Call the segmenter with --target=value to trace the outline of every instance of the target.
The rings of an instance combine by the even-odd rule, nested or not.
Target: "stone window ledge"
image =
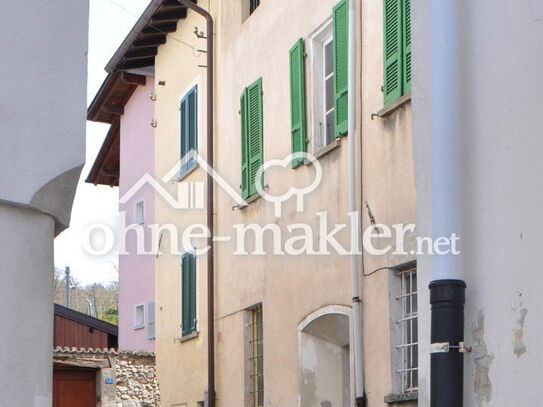
[[[316,159],[320,159],[331,152],[335,150],[341,146],[341,140],[343,137],[336,139],[326,146],[317,151],[313,153],[313,155]],[[303,164],[306,165],[312,165],[313,163],[309,160],[305,159]]]
[[[199,164],[195,161],[176,178],[174,178],[174,181],[179,182],[183,181],[186,178],[199,167]]]
[[[399,403],[413,401],[417,401],[418,399],[418,392],[416,391],[414,392],[402,393],[394,394],[390,394],[384,397],[384,402],[388,404]]]
[[[381,109],[380,111],[375,114],[372,114],[372,120],[374,116],[376,116],[381,118],[385,118],[390,115],[397,110],[402,106],[410,102],[411,100],[411,92],[408,93],[398,98],[397,100]]]
[[[184,336],[183,336],[179,338],[175,338],[174,341],[176,343],[182,343],[198,337],[199,335],[199,331],[196,331]]]

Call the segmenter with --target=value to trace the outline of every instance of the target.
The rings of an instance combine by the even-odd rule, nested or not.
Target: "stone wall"
[[[97,401],[97,407],[160,407],[160,394],[156,375],[155,358],[154,353],[135,351],[118,351],[110,349],[62,348],[58,347],[54,349],[53,362],[56,367],[89,368],[96,369]]]
[[[122,352],[117,355],[116,362],[116,380],[117,384],[116,389],[117,407],[160,407],[160,396],[156,374],[155,358],[153,353],[133,352]]]

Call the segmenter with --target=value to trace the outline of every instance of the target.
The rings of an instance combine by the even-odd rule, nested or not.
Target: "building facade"
[[[347,1],[250,1],[222,2],[218,0],[202,5],[213,15],[215,26],[215,110],[214,167],[222,182],[216,182],[214,221],[216,236],[231,236],[215,246],[215,350],[216,404],[222,406],[345,406],[354,404],[352,297],[348,255],[327,245],[323,235],[306,240],[316,252],[323,247],[329,254],[288,255],[284,253],[293,225],[304,224],[317,234],[325,222],[329,233],[337,223],[349,225],[347,137],[355,137],[356,206],[359,212],[358,226],[374,231],[378,248],[391,247],[387,255],[357,255],[362,292],[365,392],[370,406],[417,404],[417,289],[413,231],[404,233],[406,251],[396,250],[397,238],[383,233],[386,226],[414,223],[416,203],[411,139],[409,1],[356,4],[356,133],[346,135],[347,61]],[[153,0],[108,65],[110,71],[154,68],[156,101],[154,105],[155,175],[168,196],[177,198],[177,205],[160,193],[155,193],[155,220],[158,225],[170,225],[161,230],[155,266],[157,336],[156,343],[157,366],[163,406],[195,406],[203,404],[207,396],[207,255],[198,251],[206,244],[202,237],[182,241],[183,230],[200,232],[206,216],[203,194],[206,177],[207,145],[205,19],[174,2]],[[272,159],[284,160],[292,152],[306,151],[316,157],[317,165],[297,160],[284,168],[265,172],[264,190],[275,196],[313,183],[319,166],[323,176],[316,189],[304,197],[303,211],[298,211],[294,198],[282,203],[279,217],[273,204],[262,197],[253,178],[259,166]],[[349,235],[345,228],[334,235],[339,243],[348,247]],[[246,246],[239,246],[239,235],[246,238]],[[264,227],[262,241],[255,236]],[[205,162],[194,157],[196,151]]]
[[[138,241],[143,239],[148,240],[147,225],[154,224],[154,190],[147,185],[134,189],[139,180],[154,174],[153,99],[154,86],[152,72],[137,73],[123,72],[114,72],[109,74],[89,107],[88,119],[112,124],[87,179],[89,183],[115,186],[119,187],[119,337],[119,349],[132,350],[154,351],[155,332],[154,281],[154,258],[151,247],[143,245],[138,252]]]
[[[2,399],[11,405],[50,407],[52,400],[53,295],[53,238],[69,226],[72,204],[76,186],[85,157],[84,153],[88,16],[88,1],[68,2],[53,0],[34,4],[17,2],[5,3],[0,7],[5,21],[0,41],[1,73],[5,81],[2,92],[5,101],[1,107],[0,142],[0,222],[3,266],[0,275],[5,284],[1,299],[0,327],[3,332],[0,338],[0,345],[9,351],[0,355],[0,376],[3,380]]]

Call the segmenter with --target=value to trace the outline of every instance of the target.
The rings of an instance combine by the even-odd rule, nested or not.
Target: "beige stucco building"
[[[348,225],[347,137],[355,137],[357,205],[361,227],[374,229],[373,224],[415,223],[415,188],[411,147],[411,110],[408,88],[384,108],[383,85],[383,8],[382,2],[356,2],[356,133],[336,138],[338,104],[332,83],[337,83],[338,53],[347,52],[336,39],[339,17],[332,18],[338,0],[235,0],[209,0],[198,4],[210,11],[215,21],[215,170],[238,194],[243,186],[243,156],[254,147],[260,150],[259,163],[284,158],[292,152],[291,101],[292,85],[290,51],[303,42],[305,115],[307,151],[316,157],[323,173],[319,186],[304,198],[303,211],[298,211],[294,197],[283,203],[280,217],[276,216],[273,203],[251,192],[242,195],[249,204],[240,206],[228,189],[216,184],[214,220],[216,236],[230,237],[215,243],[215,314],[216,406],[354,406],[352,338],[351,283],[349,256],[326,244],[325,233],[331,233],[337,223]],[[172,1],[153,1],[114,58],[116,69],[134,70],[155,67],[155,173],[159,177],[170,173],[163,186],[172,197],[187,191],[196,195],[187,209],[174,208],[161,194],[155,194],[156,220],[159,225],[172,224],[181,233],[195,223],[205,224],[206,212],[198,195],[206,178],[204,166],[190,163],[175,167],[186,152],[195,149],[206,159],[206,42],[194,34],[205,30],[205,20],[192,11],[184,12]],[[195,407],[206,398],[207,372],[206,255],[185,254],[187,248],[172,252],[173,234],[164,227],[160,237],[155,272],[156,302],[156,354],[162,405]],[[370,407],[403,400],[415,406],[417,394],[416,363],[409,365],[407,351],[416,362],[416,335],[408,321],[416,321],[416,257],[406,254],[358,255],[363,306],[363,340],[365,391]],[[264,191],[277,197],[292,187],[302,188],[312,183],[317,168],[309,162],[292,169],[289,160],[285,168],[273,168],[264,173]],[[288,245],[300,247],[288,238],[301,235],[295,224],[307,224],[314,235],[304,241],[318,254],[285,254]],[[261,249],[252,229],[246,230],[245,248],[238,245],[243,225],[267,226]],[[347,226],[334,235],[342,246],[349,250],[349,235]],[[376,226],[382,235],[378,246],[395,245],[395,239]],[[145,60],[140,48],[152,43],[157,51]],[[251,128],[260,134],[260,145],[252,145]],[[406,234],[407,248],[414,247],[413,233]],[[190,242],[199,249],[206,244],[202,238]],[[247,138],[242,138],[242,119],[247,126]],[[397,0],[397,14],[407,3]],[[413,308],[405,309],[405,298]],[[415,337],[404,338],[407,331]]]

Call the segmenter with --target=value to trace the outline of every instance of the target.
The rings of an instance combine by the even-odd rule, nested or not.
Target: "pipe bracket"
[[[457,345],[452,345],[451,346],[449,342],[440,342],[436,343],[432,343],[430,349],[430,353],[447,353],[452,349],[458,349],[459,354],[460,353],[466,353],[471,352],[471,347],[466,347],[464,342],[459,342],[459,344]]]

